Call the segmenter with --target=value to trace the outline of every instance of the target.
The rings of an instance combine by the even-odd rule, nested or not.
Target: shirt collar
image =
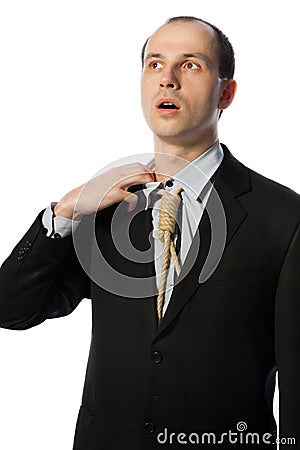
[[[220,144],[219,140],[218,140],[202,154],[170,178],[167,179],[162,182],[151,182],[145,183],[145,187],[143,191],[146,197],[146,204],[145,209],[147,209],[149,204],[149,199],[150,193],[156,189],[161,185],[164,187],[166,182],[170,179],[174,180],[174,187],[181,185],[188,196],[196,200],[197,200],[207,183],[221,163],[224,155],[223,150]],[[154,156],[145,163],[151,170],[155,170],[155,159]]]

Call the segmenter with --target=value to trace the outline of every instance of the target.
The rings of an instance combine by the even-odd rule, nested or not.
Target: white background
[[[139,82],[140,74],[140,51],[145,39],[169,17],[177,15],[195,15],[215,24],[229,36],[236,53],[238,91],[233,105],[224,113],[220,123],[220,140],[227,144],[234,155],[255,170],[300,192],[298,146],[299,70],[298,2],[219,0],[171,0],[144,2],[116,2],[51,0],[8,1],[0,3],[0,91],[1,205],[0,262],[4,260],[40,211],[51,201],[59,200],[67,191],[89,179],[95,172],[110,162],[127,155],[152,151],[152,137],[144,122],[140,108]],[[2,450],[71,450],[76,419],[81,397],[90,340],[91,324],[90,301],[84,300],[70,316],[46,322],[28,331],[0,330],[0,445]],[[276,415],[279,407],[275,398]]]

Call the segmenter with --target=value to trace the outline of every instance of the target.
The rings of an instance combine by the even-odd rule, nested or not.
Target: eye
[[[162,65],[160,62],[156,61],[152,61],[149,65],[150,68],[153,69],[159,69],[163,66]]]
[[[183,67],[189,70],[196,70],[200,68],[199,64],[194,63],[194,62],[189,61],[185,63],[184,63]]]

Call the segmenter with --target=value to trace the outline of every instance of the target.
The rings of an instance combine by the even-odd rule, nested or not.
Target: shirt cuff
[[[70,219],[60,216],[53,217],[53,208],[56,203],[52,202],[45,210],[42,218],[42,222],[43,226],[47,231],[46,236],[53,238],[62,238],[71,235],[72,231],[76,230],[80,223],[80,221]]]

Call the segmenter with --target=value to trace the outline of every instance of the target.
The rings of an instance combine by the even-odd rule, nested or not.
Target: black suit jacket
[[[244,166],[224,147],[224,159],[214,178],[214,185],[224,208],[227,226],[226,242],[222,257],[214,272],[206,281],[199,283],[199,275],[207,259],[214,225],[205,212],[199,225],[200,243],[195,237],[183,268],[183,275],[175,287],[166,313],[158,328],[154,293],[138,299],[142,279],[148,289],[147,281],[155,275],[153,259],[147,262],[135,261],[116,250],[114,238],[121,238],[128,226],[133,246],[142,253],[149,249],[149,234],[151,230],[151,210],[143,211],[136,215],[127,212],[124,204],[114,205],[97,213],[95,235],[103,259],[93,258],[93,250],[87,260],[92,260],[89,277],[78,262],[72,238],[50,239],[45,236],[41,223],[41,213],[1,267],[0,324],[4,328],[27,329],[48,319],[70,314],[84,297],[92,298],[92,337],[85,382],[76,428],[73,450],[147,450],[159,448],[197,448],[197,439],[204,442],[201,448],[211,448],[214,439],[221,448],[272,448],[269,442],[277,431],[272,409],[276,370],[279,376],[280,404],[280,436],[296,438],[296,445],[283,445],[279,448],[300,449],[300,391],[299,386],[300,364],[300,197],[293,191],[260,175]],[[257,445],[245,445],[247,433],[256,433],[252,439]],[[83,247],[90,250],[90,237],[84,233]],[[117,210],[119,214],[112,233],[111,225]],[[134,289],[128,294],[128,278]],[[124,282],[124,293],[116,292]],[[86,217],[79,229],[90,222]],[[139,202],[143,202],[143,195],[138,191]],[[113,277],[108,267],[116,270]],[[239,445],[230,443],[237,438]],[[184,274],[184,267],[192,268]]]

